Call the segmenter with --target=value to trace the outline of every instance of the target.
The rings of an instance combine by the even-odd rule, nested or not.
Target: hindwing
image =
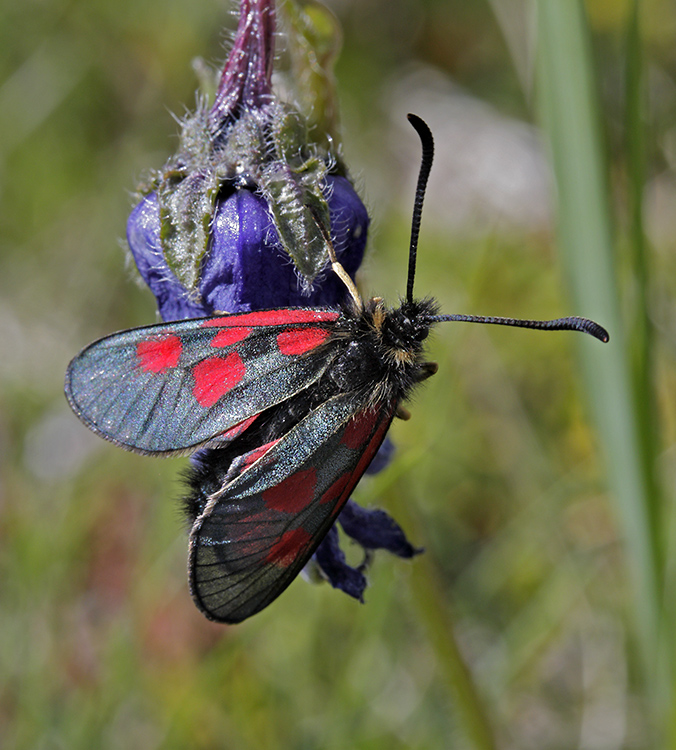
[[[283,437],[240,457],[239,473],[210,497],[202,514],[195,520],[190,534],[189,579],[191,592],[197,606],[211,620],[233,623],[239,622],[264,608],[286,588],[305,565],[329,529],[382,442],[395,412],[395,401],[371,406],[371,394],[349,394],[336,395],[312,411]]]

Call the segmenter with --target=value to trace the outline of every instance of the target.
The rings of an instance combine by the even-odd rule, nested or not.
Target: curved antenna
[[[422,149],[422,156],[415,196],[412,220],[407,281],[407,288],[406,301],[411,304],[413,300],[413,289],[416,265],[417,250],[424,198],[427,184],[434,157],[434,142],[432,134],[427,124],[419,116],[409,113],[407,118],[418,134],[420,138]]]
[[[605,343],[609,342],[609,334],[602,326],[589,319],[578,317],[568,317],[551,320],[526,320],[509,318],[467,315],[437,315],[426,317],[426,321],[430,323],[447,321],[454,322],[464,322],[490,324],[541,330],[574,330],[586,333]]]

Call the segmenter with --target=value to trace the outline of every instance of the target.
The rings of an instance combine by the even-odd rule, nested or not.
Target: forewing
[[[145,453],[165,453],[181,451],[216,442],[224,442],[240,432],[262,411],[289,398],[316,380],[327,367],[335,350],[330,340],[339,313],[333,310],[289,308],[232,315],[145,327],[117,333],[93,343],[72,360],[66,374],[65,389],[70,405],[83,422],[101,436],[123,447]],[[324,344],[322,357],[315,352]]]
[[[395,410],[394,402],[368,407],[369,395],[341,394],[322,404],[282,438],[266,447],[266,451],[251,464],[244,458],[245,470],[212,496],[201,516],[195,521],[190,535],[189,576],[191,592],[197,606],[209,619],[231,623],[239,622],[261,610],[277,597],[299,573],[331,526],[337,515],[382,443]]]

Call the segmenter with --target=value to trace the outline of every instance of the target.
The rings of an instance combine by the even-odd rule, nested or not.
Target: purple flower
[[[239,26],[211,109],[199,101],[196,113],[184,119],[178,152],[153,176],[131,214],[127,226],[128,243],[139,273],[156,297],[160,316],[166,321],[207,316],[217,313],[292,306],[338,306],[347,298],[347,289],[327,264],[326,237],[330,236],[337,258],[353,279],[363,257],[370,219],[340,159],[335,136],[315,124],[311,129],[304,116],[274,95],[271,84],[275,19],[273,0],[241,0]],[[356,569],[348,565],[338,543],[338,532],[335,525],[317,549],[314,559],[323,576],[335,587],[362,601],[366,581],[363,571],[372,550],[385,549],[405,559],[420,551],[410,545],[400,527],[382,510],[365,510],[349,500],[338,519],[345,533],[365,549],[365,563]],[[379,470],[387,463],[393,447],[387,440],[369,471]]]
[[[162,319],[166,321],[207,316],[219,312],[234,312],[288,306],[335,306],[345,298],[345,284],[328,269],[311,288],[304,288],[295,267],[280,242],[265,198],[249,188],[233,189],[227,196],[217,201],[209,237],[209,244],[198,275],[197,294],[191,294],[178,279],[165,260],[161,243],[160,208],[157,193],[153,192],[143,198],[133,210],[127,224],[127,239],[139,272],[155,296]],[[334,248],[339,261],[353,278],[363,258],[369,221],[365,207],[347,179],[337,175],[327,175],[326,190]]]

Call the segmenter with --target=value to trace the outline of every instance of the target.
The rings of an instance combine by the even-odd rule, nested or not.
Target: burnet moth
[[[282,308],[160,324],[116,333],[91,344],[73,359],[66,373],[65,392],[73,411],[95,433],[126,449],[148,455],[169,455],[207,449],[192,472],[186,509],[190,524],[188,574],[191,594],[198,608],[211,620],[234,624],[254,615],[277,598],[306,565],[377,452],[394,416],[407,417],[404,403],[418,383],[436,373],[436,365],[424,359],[423,343],[434,324],[451,320],[549,330],[578,330],[607,343],[609,334],[592,320],[574,317],[545,321],[439,314],[434,300],[414,300],[413,293],[418,237],[424,196],[433,157],[433,138],[427,125],[414,114],[408,118],[420,136],[423,152],[413,212],[406,296],[398,308],[387,308],[380,297],[364,302],[327,242],[333,270],[346,283],[352,302],[344,308]]]

